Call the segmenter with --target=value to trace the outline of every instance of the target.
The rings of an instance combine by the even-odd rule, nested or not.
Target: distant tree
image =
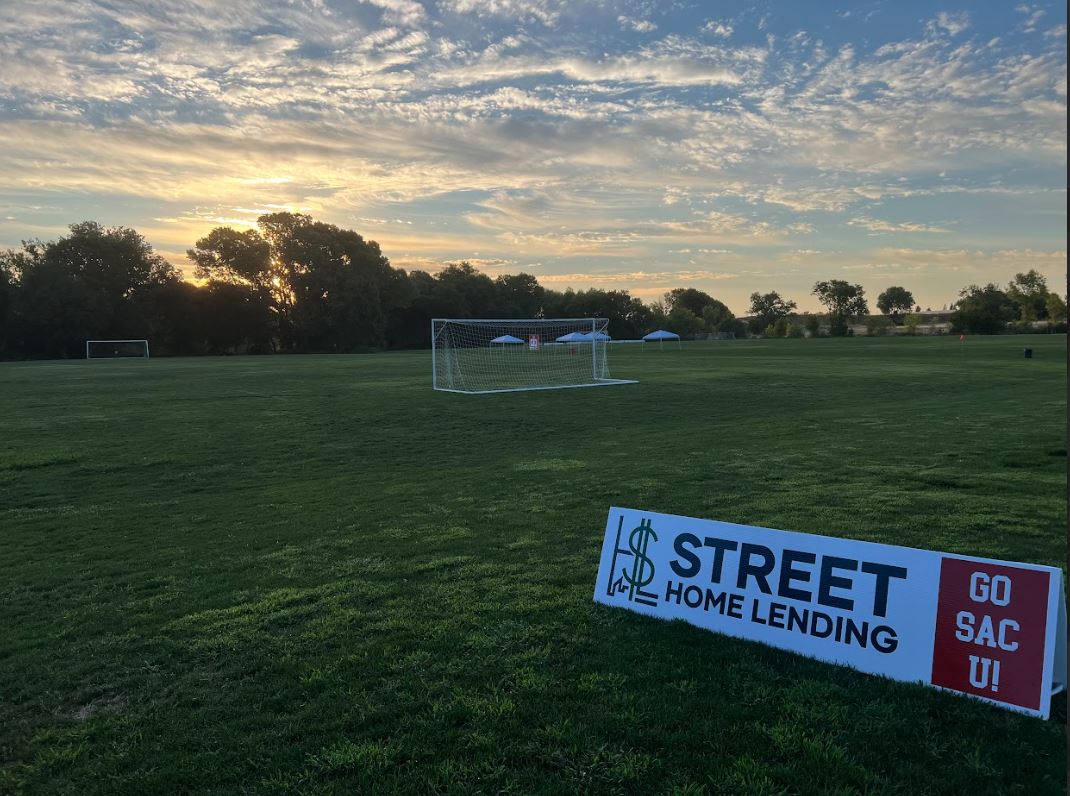
[[[714,299],[703,308],[701,315],[706,331],[713,333],[725,333],[735,331],[736,319],[734,315],[725,304]]]
[[[1018,306],[1019,316],[1024,322],[1030,322],[1047,317],[1047,310],[1046,305],[1049,292],[1045,277],[1035,270],[1035,268],[1023,273],[1017,273],[1010,283],[1006,292],[1007,296]]]
[[[861,285],[851,284],[842,280],[817,281],[812,292],[829,311],[830,332],[835,336],[843,336],[847,334],[850,319],[868,314],[868,306],[864,296],[864,290]]]
[[[1015,319],[1018,309],[1016,303],[1002,290],[994,284],[990,283],[981,288],[973,284],[963,289],[955,311],[952,316],[952,331],[957,333],[996,334],[1005,330],[1008,322]]]
[[[212,353],[225,354],[265,353],[274,349],[276,330],[272,308],[264,303],[259,292],[253,286],[221,282],[213,282],[203,289],[200,298],[201,327],[207,349]]]
[[[513,275],[499,275],[495,281],[498,308],[504,317],[521,318],[538,318],[542,312],[546,291],[532,274],[520,273]]]
[[[909,290],[898,286],[893,286],[881,293],[877,300],[877,306],[881,313],[890,316],[895,324],[899,325],[901,314],[909,312],[914,305],[914,298]]]
[[[610,291],[592,288],[584,291],[567,290],[562,293],[547,290],[545,301],[547,317],[606,317],[609,323],[609,334],[616,339],[633,339],[639,337],[649,328],[651,321],[651,312],[649,307],[626,291]]]
[[[800,338],[804,337],[804,332],[802,326],[788,321],[785,332],[785,337],[792,338]]]
[[[716,302],[714,298],[705,292],[692,288],[677,288],[666,293],[663,299],[668,313],[679,307],[685,308],[695,315],[701,317],[706,306]]]
[[[692,311],[683,306],[676,306],[668,314],[667,323],[668,329],[686,339],[703,330],[703,320]]]
[[[107,309],[77,275],[63,266],[44,258],[42,248],[34,251],[20,263],[18,276],[19,285],[11,311],[12,317],[9,335],[17,348],[29,356],[52,358],[76,357],[84,353],[84,340],[112,336],[94,333],[96,319],[105,317]],[[26,245],[28,250],[35,244]]]
[[[16,289],[14,269],[12,265],[8,260],[9,254],[13,255],[15,253],[0,252],[0,357],[9,349],[9,320],[11,307]]]
[[[412,285],[406,274],[391,268],[376,242],[366,240],[356,232],[314,220],[309,215],[281,212],[258,217],[258,230],[238,231],[228,228],[216,228],[187,253],[197,267],[197,275],[212,284],[244,287],[239,305],[253,324],[268,316],[274,319],[278,344],[283,350],[349,351],[386,346],[388,321],[395,310],[413,300]],[[447,268],[442,283],[456,294],[457,317],[468,317],[472,306],[485,313],[494,307],[494,282],[465,264]],[[213,300],[237,301],[237,292],[219,290]],[[239,345],[261,345],[259,325],[249,331],[254,342],[245,341]],[[250,301],[263,306],[254,309],[248,306]]]
[[[246,285],[269,294],[281,284],[282,273],[273,263],[270,243],[255,230],[238,231],[227,227],[217,227],[196,243],[194,248],[187,250],[187,256],[195,265],[195,276],[201,279],[224,283]]]
[[[1049,321],[1054,324],[1065,322],[1067,317],[1067,306],[1064,300],[1058,293],[1053,292],[1048,295],[1046,302],[1046,309]]]
[[[807,314],[804,323],[806,330],[809,331],[812,337],[817,337],[820,332],[820,319],[818,315],[814,314]]]
[[[882,315],[883,316],[874,316],[867,319],[866,324],[867,334],[874,336],[884,336],[893,323],[890,319]]]
[[[785,318],[795,310],[797,306],[796,302],[784,300],[777,291],[764,294],[756,292],[750,295],[750,313],[754,316],[755,326],[762,329],[771,324],[775,324],[780,320]]]
[[[459,263],[449,265],[435,276],[438,286],[438,294],[442,302],[453,308],[448,317],[465,318],[486,318],[501,317],[497,303],[497,291],[493,280],[488,276],[480,272],[466,260]]]
[[[95,222],[88,221],[70,225],[70,233],[44,245],[43,255],[46,260],[55,263],[81,279],[91,291],[113,306],[117,306],[144,288],[177,279],[179,274],[172,265],[154,252],[152,246],[135,230],[122,226],[106,228]]]
[[[667,328],[668,322],[668,309],[663,299],[658,299],[651,302],[647,305],[649,321],[648,328],[643,331],[650,331]]]
[[[216,353],[208,348],[205,338],[205,325],[213,319],[206,317],[204,303],[207,289],[182,280],[175,280],[156,285],[140,292],[134,300],[137,314],[145,320],[145,338],[150,341],[152,356],[189,355]]]
[[[85,340],[91,338],[145,338],[152,319],[144,317],[142,299],[147,292],[178,280],[177,271],[154,251],[140,234],[126,227],[104,227],[94,222],[83,222],[69,226],[70,233],[50,242],[24,241],[21,251],[9,251],[3,256],[5,270],[14,275],[18,285],[10,308],[9,341],[15,337],[17,347],[31,356],[74,357],[83,356]]]

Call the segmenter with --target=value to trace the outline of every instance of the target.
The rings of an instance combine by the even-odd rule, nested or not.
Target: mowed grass
[[[662,351],[612,347],[613,376],[640,378],[639,385],[477,396],[431,392],[429,353],[0,364],[0,792],[143,793],[202,791],[276,793],[1056,793],[1065,791],[1065,696],[1047,722],[919,686],[886,681],[675,623],[660,622],[591,602],[603,529],[610,504],[1043,564],[1064,563],[1066,518],[1066,339],[1061,336],[1021,338],[795,340],[697,344]]]

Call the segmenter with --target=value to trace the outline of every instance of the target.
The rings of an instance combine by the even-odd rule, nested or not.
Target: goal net
[[[86,359],[101,358],[149,358],[148,340],[87,340],[86,345]]]
[[[469,393],[482,393],[597,386],[635,382],[610,377],[607,358],[609,338],[606,318],[582,318],[578,319],[536,319],[500,320],[436,319],[432,321],[433,389]]]

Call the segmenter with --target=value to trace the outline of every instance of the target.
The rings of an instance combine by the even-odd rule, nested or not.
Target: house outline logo
[[[657,605],[657,594],[643,590],[653,581],[656,572],[654,562],[648,555],[650,543],[658,541],[658,535],[652,527],[650,519],[642,519],[639,525],[630,531],[627,538],[627,547],[621,547],[624,518],[622,514],[618,522],[613,554],[607,585],[607,597],[623,594],[628,601],[653,607]]]

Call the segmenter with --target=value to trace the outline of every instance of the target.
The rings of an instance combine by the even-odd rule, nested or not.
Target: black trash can
[[[1024,354],[1025,358],[1029,359],[1032,358],[1033,353],[1033,349],[1031,348],[1025,348],[1024,350]]]

